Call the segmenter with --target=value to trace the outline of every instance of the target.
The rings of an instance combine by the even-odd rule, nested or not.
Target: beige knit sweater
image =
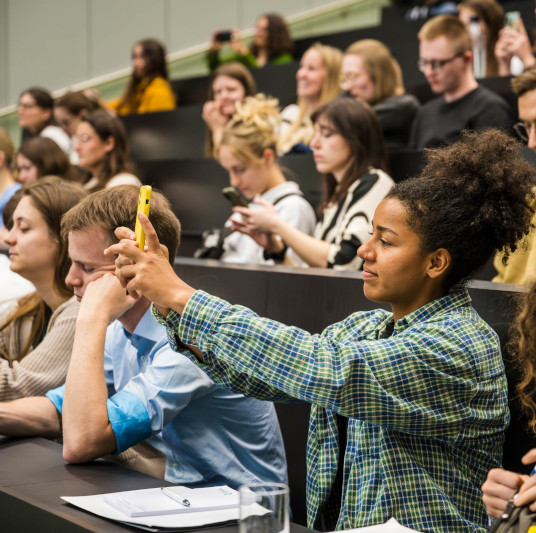
[[[11,324],[0,333],[0,346],[15,360],[9,361],[0,357],[0,401],[12,400],[24,397],[44,395],[47,391],[63,384],[65,380],[73,346],[76,319],[79,305],[74,296],[55,310],[50,319],[44,339],[20,361],[16,360],[24,341],[25,327],[23,321],[18,320]]]

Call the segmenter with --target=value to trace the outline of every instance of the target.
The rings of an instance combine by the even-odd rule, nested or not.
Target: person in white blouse
[[[295,182],[287,181],[277,161],[277,150],[279,115],[277,100],[268,98],[263,95],[245,98],[243,103],[237,104],[237,110],[224,129],[221,141],[217,151],[217,156],[221,165],[229,172],[230,185],[237,188],[247,199],[259,198],[275,206],[274,209],[285,223],[301,232],[312,233],[316,220],[314,211]],[[271,256],[263,247],[271,237],[269,234],[259,235],[254,239],[240,233],[230,231],[230,226],[240,223],[241,216],[234,214],[224,231],[222,260],[227,262],[272,264],[277,258]],[[250,203],[252,210],[257,206]],[[299,263],[299,258],[294,258]]]

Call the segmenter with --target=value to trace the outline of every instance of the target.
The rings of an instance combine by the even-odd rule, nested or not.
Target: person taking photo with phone
[[[532,213],[528,199],[535,180],[533,167],[519,157],[521,144],[495,129],[480,134],[465,132],[458,143],[429,152],[429,161],[419,177],[398,183],[375,210],[372,233],[357,251],[364,262],[363,289],[367,299],[390,304],[391,310],[357,312],[316,335],[263,317],[185,284],[174,272],[148,219],[139,214],[149,243],[147,253],[136,247],[132,227],[115,230],[122,241],[105,252],[118,255],[115,272],[128,291],[136,291],[154,302],[153,312],[168,329],[170,341],[191,345],[190,357],[217,382],[254,397],[280,401],[296,399],[312,404],[307,452],[307,511],[309,528],[328,531],[381,524],[393,517],[404,526],[426,533],[482,532],[489,522],[479,490],[488,470],[501,464],[504,431],[508,423],[507,384],[498,336],[475,312],[463,283],[488,261],[495,249],[508,245],[514,248],[520,235],[528,232]]]
[[[238,29],[226,30],[215,30],[212,35],[209,51],[207,55],[207,61],[210,71],[214,71],[221,64],[233,61],[239,62],[250,68],[264,67],[265,65],[291,63],[294,59],[294,44],[287,25],[283,17],[275,13],[267,13],[259,17],[256,22],[252,45],[248,47],[244,42]],[[222,46],[227,43],[232,51],[226,55],[222,55]]]

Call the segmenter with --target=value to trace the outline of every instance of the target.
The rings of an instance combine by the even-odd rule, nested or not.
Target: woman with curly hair
[[[172,344],[177,339],[191,347],[191,357],[218,383],[251,396],[274,401],[300,400],[312,404],[307,454],[308,526],[320,530],[346,529],[383,523],[392,517],[406,526],[425,533],[482,532],[488,520],[479,489],[489,469],[500,464],[504,429],[508,426],[507,385],[498,337],[471,306],[464,284],[502,245],[514,248],[519,237],[528,231],[531,215],[528,199],[534,184],[534,169],[519,157],[522,145],[495,129],[480,134],[465,132],[460,141],[445,148],[427,151],[429,161],[419,177],[397,184],[375,210],[370,238],[357,250],[364,263],[364,294],[371,300],[390,304],[392,313],[382,309],[356,313],[315,335],[259,316],[242,306],[236,306],[184,284],[170,267],[148,218],[138,215],[148,238],[148,253],[136,248],[131,229],[119,228],[115,233],[124,240],[108,249],[108,253],[120,254],[116,263],[122,284],[154,301],[156,315],[168,328]]]
[[[536,282],[530,286],[524,300],[523,306],[516,320],[510,345],[511,350],[515,355],[522,372],[522,379],[517,386],[517,391],[524,411],[528,419],[528,426],[531,433],[536,436],[536,291]],[[504,511],[508,502],[517,493],[515,504],[521,506],[529,504],[532,511],[536,511],[536,475],[532,477],[500,468],[496,468],[490,471],[482,488],[484,502],[489,515],[493,517],[499,517]],[[525,454],[521,459],[522,463],[528,465],[536,462],[536,447]]]

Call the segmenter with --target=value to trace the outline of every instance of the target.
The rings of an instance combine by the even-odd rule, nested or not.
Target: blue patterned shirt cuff
[[[60,415],[62,414],[63,398],[64,397],[65,383],[64,385],[48,391],[45,396],[52,402],[55,408],[56,408]]]
[[[116,438],[117,445],[117,449],[116,453],[120,453],[125,450],[152,435],[151,422],[149,415],[145,406],[137,396],[130,392],[123,390],[115,394],[107,400],[107,405],[108,417]]]
[[[168,341],[172,349],[177,352],[179,351],[177,340],[175,333],[178,329],[181,316],[180,314],[173,310],[169,311],[165,318],[158,310],[156,306],[153,303],[151,309],[153,316],[157,322],[167,328],[167,335]]]

